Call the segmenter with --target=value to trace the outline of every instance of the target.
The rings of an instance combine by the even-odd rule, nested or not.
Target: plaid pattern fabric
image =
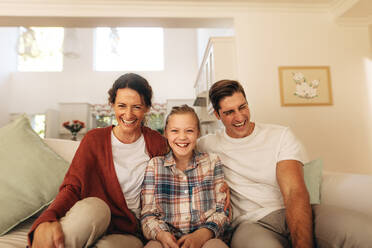
[[[177,238],[204,227],[209,229],[218,237],[222,235],[225,227],[229,222],[228,215],[223,209],[226,198],[226,194],[219,191],[224,182],[224,176],[221,161],[217,155],[197,152],[194,152],[192,160],[184,172],[177,168],[172,152],[169,152],[167,155],[154,158],[150,160],[146,170],[141,194],[142,206],[141,221],[144,234],[147,239],[156,239],[156,235],[161,231],[167,231],[172,233]]]

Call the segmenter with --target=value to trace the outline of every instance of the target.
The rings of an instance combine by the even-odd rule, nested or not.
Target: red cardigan
[[[133,213],[129,210],[115,171],[112,153],[111,138],[112,126],[109,127],[96,129],[90,131],[84,136],[61,185],[58,194],[50,206],[35,221],[28,235],[30,245],[31,245],[34,231],[40,223],[47,222],[56,221],[63,217],[70,208],[78,201],[87,197],[97,197],[105,201],[111,209],[111,221],[107,231],[110,233],[133,233],[137,232],[138,226],[136,218]],[[165,154],[167,147],[165,138],[157,132],[146,127],[142,127],[142,132],[144,136],[147,151],[150,158]]]

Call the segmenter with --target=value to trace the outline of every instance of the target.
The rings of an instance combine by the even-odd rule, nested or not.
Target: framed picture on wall
[[[279,80],[280,86],[281,106],[302,106],[325,105],[333,105],[331,86],[330,70],[329,66],[279,66]]]

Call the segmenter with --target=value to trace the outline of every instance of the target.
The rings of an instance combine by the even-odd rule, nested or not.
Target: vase
[[[76,141],[77,141],[77,133],[73,132],[71,133],[72,135],[71,140]]]

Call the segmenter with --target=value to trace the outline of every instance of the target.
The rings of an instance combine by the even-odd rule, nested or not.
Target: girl
[[[146,170],[142,190],[142,203],[141,222],[145,238],[153,240],[147,244],[145,248],[162,247],[169,248],[188,247],[202,248],[209,247],[227,247],[225,243],[220,239],[229,220],[228,215],[224,211],[224,205],[227,193],[219,192],[224,183],[224,177],[220,160],[216,155],[198,152],[195,148],[197,140],[200,134],[200,126],[198,117],[192,108],[186,105],[174,107],[166,119],[165,130],[165,135],[171,150],[167,155],[156,157],[150,160]]]

